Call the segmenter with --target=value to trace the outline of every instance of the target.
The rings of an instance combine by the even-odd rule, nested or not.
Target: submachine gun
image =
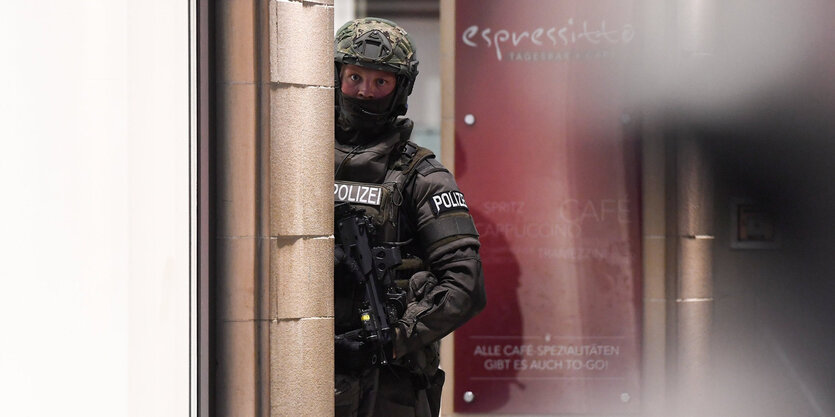
[[[357,284],[364,288],[364,298],[358,312],[362,326],[360,332],[362,339],[374,345],[375,354],[371,358],[372,365],[379,366],[388,365],[386,346],[391,346],[394,340],[394,329],[390,326],[401,317],[406,307],[407,292],[394,283],[394,269],[401,265],[402,261],[399,247],[389,244],[373,242],[371,237],[375,235],[375,229],[370,217],[361,210],[352,207],[346,203],[336,203],[335,208],[335,218],[336,246],[342,250],[345,256],[343,263],[353,276]]]

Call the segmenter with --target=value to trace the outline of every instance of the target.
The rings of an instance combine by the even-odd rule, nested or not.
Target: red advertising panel
[[[637,123],[625,106],[625,67],[637,41],[630,0],[457,0],[456,8],[456,174],[480,233],[488,299],[486,310],[455,333],[455,412],[510,414],[578,414],[631,413],[639,410],[640,393],[641,289],[639,144],[630,133]]]

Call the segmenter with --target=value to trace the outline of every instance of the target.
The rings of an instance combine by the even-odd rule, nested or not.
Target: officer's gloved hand
[[[337,373],[345,374],[354,373],[370,368],[372,365],[372,360],[375,354],[374,347],[371,343],[366,342],[362,337],[359,330],[348,332],[335,336],[335,364]]]

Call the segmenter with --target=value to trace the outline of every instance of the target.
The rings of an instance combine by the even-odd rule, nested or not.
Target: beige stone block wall
[[[218,2],[217,90],[218,98],[217,141],[217,278],[217,397],[214,401],[219,416],[309,415],[333,415],[333,313],[332,288],[333,74],[332,50],[333,12],[332,1],[229,0]]]
[[[272,378],[270,382],[271,390],[271,416],[321,417],[334,415],[333,368],[333,341],[334,330],[332,318],[308,318],[306,319],[274,321],[270,327],[270,365]],[[314,341],[327,340],[331,342],[323,346]]]
[[[311,2],[285,1],[274,1],[270,3],[271,59],[271,81],[275,83],[326,86],[332,86],[334,80],[333,67],[333,44],[320,41],[333,38],[333,7]],[[319,65],[326,62],[330,65]]]
[[[271,90],[271,155],[270,162],[271,178],[270,213],[271,235],[276,236],[327,236],[332,234],[333,224],[333,143],[334,121],[332,88],[304,87],[274,85]]]
[[[330,416],[334,413],[333,314],[333,198],[334,70],[332,50],[333,32],[333,7],[331,1],[270,1],[269,6],[269,142],[268,175],[269,205],[269,330],[269,358],[270,416]]]
[[[279,238],[271,240],[271,258],[272,262],[271,273],[271,317],[280,320],[310,317],[332,317],[334,313],[332,296],[333,292],[333,262],[322,262],[317,260],[333,260],[333,237],[323,237],[321,238]],[[321,297],[322,293],[329,296]]]

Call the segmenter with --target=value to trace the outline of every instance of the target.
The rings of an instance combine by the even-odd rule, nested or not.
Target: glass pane
[[[640,175],[640,142],[630,132],[637,123],[625,112],[625,59],[633,52],[632,2],[536,1],[465,0],[456,2],[456,173],[481,235],[488,299],[487,310],[455,333],[455,410],[459,412],[485,412],[531,414],[633,412],[639,410],[641,319]]]

